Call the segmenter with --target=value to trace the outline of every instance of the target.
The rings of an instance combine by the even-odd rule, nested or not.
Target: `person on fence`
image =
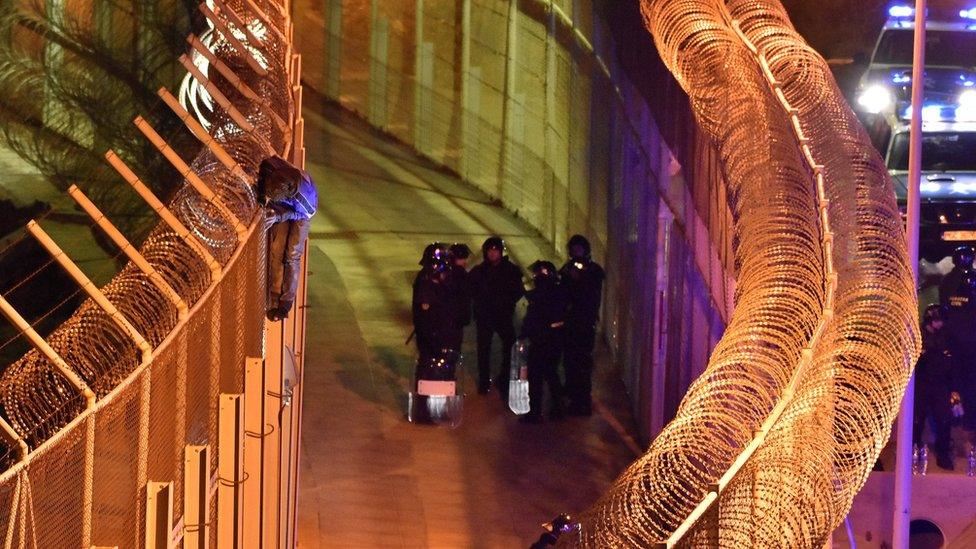
[[[521,330],[520,337],[529,341],[527,358],[530,408],[529,413],[520,417],[521,422],[538,423],[543,420],[542,412],[545,386],[548,385],[550,396],[549,420],[561,419],[563,415],[563,389],[558,370],[563,344],[563,331],[568,303],[563,289],[558,283],[558,272],[551,262],[539,260],[532,264],[530,268],[535,287],[527,294],[528,306]]]
[[[428,246],[421,261],[422,268],[414,281],[412,315],[420,363],[424,363],[445,350],[459,351],[462,334],[462,327],[458,320],[454,292],[451,286],[451,274],[452,266],[447,247],[439,243],[435,243]]]
[[[282,320],[288,316],[296,297],[302,258],[312,218],[317,208],[317,190],[308,172],[301,170],[279,156],[273,156],[261,161],[257,186],[258,201],[265,207],[266,223],[270,230],[270,242],[268,248],[269,280],[269,301],[266,317],[273,321]]]
[[[566,382],[566,394],[569,400],[568,413],[572,415],[589,416],[592,412],[592,376],[596,329],[602,297],[602,290],[605,273],[601,266],[591,259],[591,243],[584,237],[578,234],[571,237],[567,246],[570,258],[560,270],[560,282],[565,288],[568,296],[569,306],[565,327],[564,363]]]
[[[918,360],[915,371],[916,385],[913,440],[920,448],[923,443],[922,437],[927,419],[935,439],[934,446],[938,466],[943,469],[953,470],[953,463],[950,434],[953,415],[950,402],[952,389],[954,385],[951,379],[953,372],[952,358],[946,333],[943,329],[943,321],[940,305],[932,304],[927,307],[923,315],[922,324],[922,353]]]
[[[516,304],[524,296],[524,289],[521,270],[509,260],[505,253],[505,243],[500,237],[493,236],[485,240],[482,247],[483,261],[470,271],[468,280],[471,293],[476,329],[478,373],[479,375],[478,392],[483,395],[488,393],[491,383],[490,355],[493,337],[497,333],[502,341],[502,363],[500,373],[495,379],[496,385],[503,400],[507,400],[509,370],[511,366],[511,349],[515,342],[516,336],[513,320]]]

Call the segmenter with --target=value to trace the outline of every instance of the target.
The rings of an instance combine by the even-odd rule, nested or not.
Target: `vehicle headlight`
[[[858,97],[857,102],[867,113],[876,114],[881,112],[889,108],[893,104],[894,100],[892,93],[887,87],[880,85],[873,85],[862,92]]]

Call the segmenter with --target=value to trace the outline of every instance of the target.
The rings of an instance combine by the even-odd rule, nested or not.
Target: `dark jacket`
[[[522,271],[504,256],[498,265],[491,265],[487,260],[475,266],[468,274],[468,286],[473,304],[474,317],[477,322],[512,322],[516,304],[521,299],[525,292],[522,280]]]
[[[560,270],[560,285],[565,288],[569,302],[566,324],[568,329],[594,329],[597,323],[602,299],[602,289],[605,273],[601,266],[592,260],[582,261],[570,259]]]
[[[939,284],[939,297],[940,305],[944,306],[948,305],[949,297],[959,291],[964,277],[968,269],[956,266],[948,273],[942,279]]]
[[[447,282],[434,282],[431,275],[422,271],[415,280],[413,290],[413,304],[412,308],[414,328],[417,334],[418,339],[436,348],[452,348],[456,346],[455,339],[460,328],[456,321],[456,309],[452,299],[451,288]]]
[[[564,289],[556,285],[549,287],[537,288],[527,293],[528,306],[521,330],[520,337],[529,339],[532,345],[536,345],[556,342],[561,335],[566,316],[568,302]]]
[[[961,356],[965,355],[970,356],[976,353],[976,298],[965,285],[960,284],[957,290],[947,296],[947,302],[943,316],[944,326],[949,346],[954,355]]]
[[[471,320],[471,295],[469,274],[463,267],[453,264],[450,279],[450,285],[452,292],[452,299],[455,305],[458,326],[465,326],[469,324]]]
[[[953,366],[949,343],[946,333],[945,326],[942,330],[931,332],[925,328],[921,331],[923,343],[922,352],[916,366],[917,387],[934,385],[947,388],[954,385],[953,380]]]

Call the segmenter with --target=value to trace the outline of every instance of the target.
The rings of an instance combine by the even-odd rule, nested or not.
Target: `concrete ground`
[[[601,355],[598,393],[601,403],[595,416],[539,425],[522,425],[494,393],[480,397],[473,389],[474,360],[464,365],[468,392],[462,425],[455,430],[410,424],[405,419],[406,392],[412,380],[414,347],[403,344],[410,333],[411,284],[423,246],[434,240],[467,242],[475,250],[490,233],[504,235],[514,260],[524,266],[539,258],[557,259],[548,244],[528,227],[481,194],[374,132],[354,117],[313,97],[305,113],[309,168],[319,187],[320,199],[310,238],[308,333],[300,492],[299,546],[303,548],[334,547],[525,547],[541,533],[540,523],[561,512],[580,512],[596,499],[636,455],[621,387]],[[473,356],[473,331],[466,333],[465,356]]]

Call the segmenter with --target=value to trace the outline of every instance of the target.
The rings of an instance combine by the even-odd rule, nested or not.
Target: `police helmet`
[[[533,278],[537,283],[547,281],[555,282],[557,275],[557,270],[553,263],[543,260],[536,261],[529,267]]]
[[[504,254],[505,250],[505,242],[501,237],[497,236],[492,236],[485,240],[482,246],[482,251],[483,255],[487,256],[488,250],[492,249],[496,249],[500,251]]]
[[[449,262],[449,252],[446,246],[442,243],[438,242],[433,242],[435,243],[428,244],[419,263],[422,267],[434,269],[432,268],[441,263],[445,265]]]
[[[973,246],[965,245],[957,247],[953,252],[952,257],[952,262],[954,266],[969,269],[973,268],[974,258],[976,258],[976,251]]]
[[[571,257],[578,259],[589,258],[591,254],[591,246],[589,241],[583,236],[579,234],[574,234],[569,240],[567,244],[567,250]],[[573,248],[578,246],[583,249],[583,255],[580,257],[573,256]]]
[[[450,251],[451,256],[457,259],[467,259],[471,255],[471,251],[468,245],[463,243],[455,243],[451,245],[449,252]]]

